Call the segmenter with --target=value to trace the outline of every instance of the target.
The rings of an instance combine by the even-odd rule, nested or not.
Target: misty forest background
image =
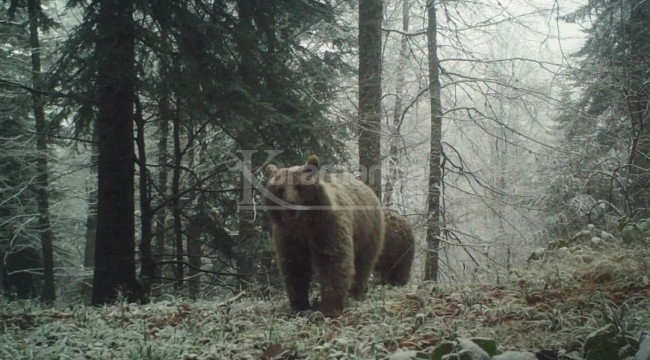
[[[34,274],[38,297],[47,302],[105,304],[124,296],[133,301],[168,294],[207,299],[235,294],[244,288],[263,297],[281,288],[264,212],[237,209],[244,190],[243,173],[234,158],[246,150],[256,151],[249,165],[260,181],[267,150],[282,150],[273,162],[282,165],[302,164],[310,153],[317,153],[325,164],[354,173],[360,165],[381,164],[381,186],[375,188],[385,205],[403,213],[414,227],[418,244],[412,281],[458,282],[475,280],[483,274],[504,274],[524,263],[535,250],[591,226],[617,236],[647,229],[650,165],[650,2],[635,0],[546,1],[292,0],[187,1],[183,0],[85,1],[7,0],[0,5],[0,249],[4,257],[28,246],[38,251],[44,269],[24,269]]]

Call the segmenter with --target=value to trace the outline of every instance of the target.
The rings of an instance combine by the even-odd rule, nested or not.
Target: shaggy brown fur
[[[385,210],[385,240],[384,247],[375,267],[375,272],[378,276],[380,283],[394,285],[406,285],[409,280],[411,268],[414,259],[415,241],[411,226],[407,220],[394,211]]]
[[[308,295],[312,274],[319,280],[321,296],[319,309],[325,316],[334,317],[340,316],[347,293],[357,299],[366,294],[368,279],[383,245],[384,235],[384,219],[379,200],[372,190],[362,182],[347,174],[325,174],[319,169],[319,158],[312,154],[305,165],[279,169],[273,165],[266,166],[265,172],[268,178],[266,203],[271,222],[277,262],[284,279],[285,287],[292,308],[297,311],[310,309]]]

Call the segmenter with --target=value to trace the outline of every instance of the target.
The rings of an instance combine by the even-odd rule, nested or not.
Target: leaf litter
[[[264,301],[242,292],[232,298],[194,301],[172,298],[144,305],[120,304],[95,308],[82,305],[51,307],[28,301],[5,303],[0,311],[0,359],[6,359],[277,359],[364,359],[385,358],[394,353],[431,351],[443,341],[477,337],[493,338],[502,350],[551,351],[569,354],[579,352],[592,334],[603,328],[637,339],[650,325],[650,255],[647,246],[626,248],[613,244],[604,249],[581,248],[562,252],[560,257],[552,253],[543,260],[529,261],[527,267],[515,270],[505,279],[482,279],[480,283],[433,284],[427,283],[400,288],[374,287],[363,301],[351,301],[341,318],[329,319],[315,312],[298,315],[291,313],[283,293]]]

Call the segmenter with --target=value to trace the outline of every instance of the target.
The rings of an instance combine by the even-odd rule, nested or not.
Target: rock
[[[590,241],[592,248],[598,248],[602,247],[604,243],[602,239],[598,237],[592,237]]]
[[[610,243],[616,240],[616,238],[611,234],[605,231],[601,231],[600,238],[604,241]]]
[[[491,359],[490,355],[477,344],[468,339],[459,338],[458,343],[463,351],[461,351],[462,358],[468,358],[472,360],[489,360]]]

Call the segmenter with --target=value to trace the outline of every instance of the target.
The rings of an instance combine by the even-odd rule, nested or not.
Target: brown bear
[[[268,180],[265,196],[266,207],[272,224],[272,235],[275,247],[277,263],[284,280],[285,288],[292,308],[296,311],[302,311],[310,308],[308,296],[311,280],[314,275],[320,285],[321,298],[318,310],[324,315],[330,317],[340,317],[347,293],[353,298],[358,299],[366,293],[370,276],[382,247],[384,239],[384,218],[380,202],[370,187],[348,174],[328,174],[320,168],[318,156],[311,155],[305,165],[279,169],[273,165],[266,166],[265,171]]]
[[[407,284],[409,280],[411,268],[413,262],[415,250],[415,241],[412,229],[406,218],[391,210],[385,210],[385,240],[383,249],[375,266],[375,274],[378,275],[379,283],[392,285],[394,286]]]

